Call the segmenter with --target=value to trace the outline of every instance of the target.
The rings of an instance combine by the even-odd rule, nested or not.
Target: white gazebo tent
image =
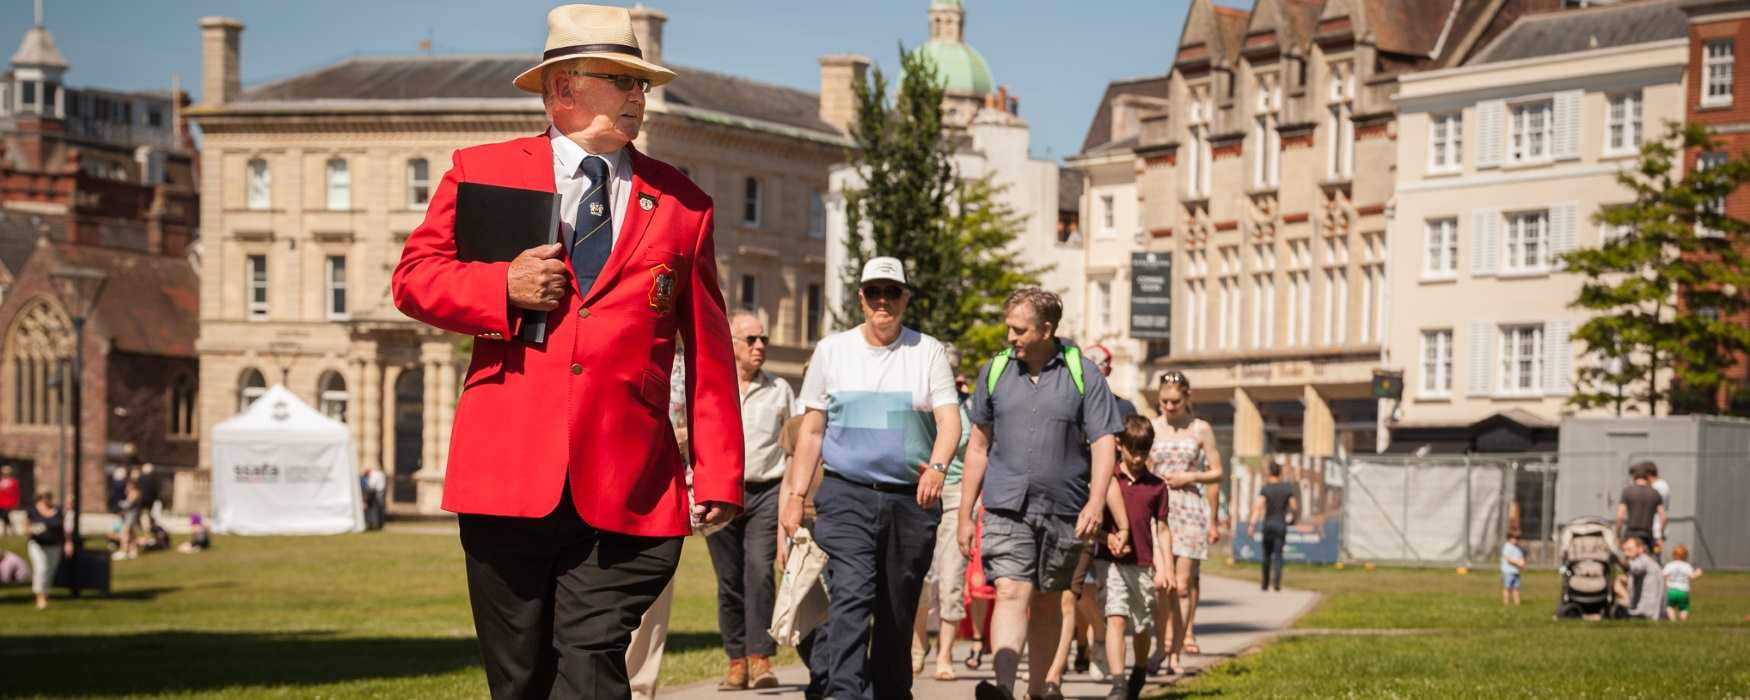
[[[212,481],[213,525],[214,532],[249,535],[308,535],[356,532],[364,530],[359,479],[352,460],[349,428],[306,405],[282,385],[274,385],[241,414],[216,425],[213,434],[213,470]]]

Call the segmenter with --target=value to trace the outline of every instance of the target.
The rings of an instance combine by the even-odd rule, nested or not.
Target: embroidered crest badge
[[[658,264],[650,269],[652,281],[648,299],[650,308],[660,315],[669,315],[673,310],[673,306],[676,289],[676,276],[674,270],[666,264]]]

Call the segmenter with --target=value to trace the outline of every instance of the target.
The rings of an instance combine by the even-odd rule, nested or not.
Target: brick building
[[[55,490],[63,462],[71,457],[71,421],[84,424],[82,479],[87,508],[100,509],[104,491],[101,467],[153,462],[171,471],[195,466],[196,324],[198,285],[191,257],[198,219],[192,150],[180,123],[181,93],[138,93],[64,86],[63,77],[71,68],[40,21],[27,32],[0,83],[0,461],[15,466],[28,488]],[[108,279],[86,325],[83,373],[84,415],[68,417],[67,370],[73,353],[72,315],[54,290],[49,276],[67,267],[96,270]]]
[[[1682,6],[1689,19],[1687,79],[1684,95],[1685,121],[1712,129],[1720,148],[1719,152],[1706,153],[1693,151],[1685,155],[1684,168],[1702,167],[1711,160],[1742,156],[1750,150],[1750,97],[1739,99],[1737,85],[1750,85],[1750,71],[1736,57],[1739,47],[1750,46],[1750,0],[1684,0]],[[1730,374],[1738,383],[1737,387],[1721,387],[1714,397],[1715,409],[1724,412],[1742,413],[1750,408],[1750,387],[1744,386],[1747,378],[1745,368],[1741,366]],[[1742,221],[1750,221],[1750,191],[1739,190],[1726,198],[1725,214]]]

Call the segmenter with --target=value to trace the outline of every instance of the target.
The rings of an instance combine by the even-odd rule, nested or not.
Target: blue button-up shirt
[[[987,428],[993,438],[982,489],[986,509],[1074,516],[1088,503],[1090,474],[1090,442],[1123,429],[1116,400],[1094,362],[1082,357],[1085,393],[1079,393],[1062,356],[1058,351],[1043,366],[1037,382],[1031,381],[1025,362],[1013,357],[997,383],[994,395],[986,389],[991,365],[988,361],[980,371],[973,396],[966,406],[973,423]]]

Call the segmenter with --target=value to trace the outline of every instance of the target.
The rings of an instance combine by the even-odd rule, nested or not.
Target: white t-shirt
[[[1690,582],[1694,575],[1694,568],[1686,561],[1677,560],[1667,564],[1663,570],[1663,575],[1669,589],[1688,592],[1690,588]]]
[[[846,478],[867,483],[908,484],[918,481],[918,464],[928,463],[936,434],[933,412],[936,407],[957,405],[958,395],[943,344],[933,338],[906,327],[892,346],[870,346],[860,326],[822,339],[817,345],[797,398],[802,406],[827,413],[827,429],[821,455],[826,468]]]
[[[1670,487],[1667,481],[1662,478],[1658,478],[1650,485],[1660,496],[1668,517],[1672,514],[1670,496]],[[1653,526],[1655,539],[1664,539],[1663,524],[1655,515]]]

